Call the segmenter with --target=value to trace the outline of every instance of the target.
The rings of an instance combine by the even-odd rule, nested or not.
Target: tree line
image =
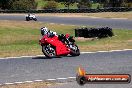
[[[79,3],[77,4],[78,8],[90,8],[92,3],[100,3],[98,4],[102,5],[103,9],[105,7],[132,7],[132,0],[56,0],[54,1],[60,2],[64,2],[67,7],[68,7],[72,4],[75,3]]]
[[[76,3],[78,8],[91,8],[92,3],[98,3],[103,7],[101,8],[110,7],[132,7],[132,0],[42,0],[44,1],[48,1],[48,2],[43,9],[56,9],[57,5],[57,3],[63,3],[69,10],[70,5],[74,5],[72,4]],[[35,9],[37,8],[37,4],[36,0],[0,0],[0,9],[7,10],[5,9],[12,10],[26,10]]]
[[[36,0],[0,0],[0,9],[7,10],[5,9],[12,10],[23,10],[36,9],[37,5],[38,4],[34,1]]]
[[[98,0],[99,3],[103,4],[103,7],[131,7],[132,3],[132,0]]]

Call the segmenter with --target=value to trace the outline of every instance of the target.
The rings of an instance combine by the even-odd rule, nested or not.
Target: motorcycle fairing
[[[41,43],[45,44],[46,43],[50,44],[54,46],[55,46],[56,50],[56,54],[57,56],[62,55],[66,55],[70,53],[70,51],[66,46],[66,45],[59,40],[57,36],[51,37],[44,36],[41,40]]]

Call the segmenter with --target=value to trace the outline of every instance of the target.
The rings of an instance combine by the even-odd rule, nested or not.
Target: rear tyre
[[[72,48],[70,48],[71,50],[70,55],[73,56],[79,56],[80,55],[80,51],[77,45],[72,45]]]
[[[45,56],[49,58],[55,57],[56,55],[55,47],[54,47],[49,44],[47,45],[43,45],[42,47],[42,51]]]

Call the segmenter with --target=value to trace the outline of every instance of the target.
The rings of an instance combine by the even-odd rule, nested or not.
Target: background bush
[[[14,0],[16,1],[12,1],[11,4],[11,9],[14,10],[25,10],[36,9],[37,5],[38,4],[34,1],[36,0]]]
[[[80,9],[92,8],[90,7],[92,6],[90,0],[82,0],[79,2],[78,3],[77,7]]]
[[[58,3],[54,1],[48,1],[43,8],[44,9],[56,9],[58,5]]]

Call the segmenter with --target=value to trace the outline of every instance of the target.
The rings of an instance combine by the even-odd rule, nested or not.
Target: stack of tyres
[[[81,29],[75,29],[75,37],[84,37],[83,32],[83,30]]]
[[[114,35],[112,31],[112,28],[107,27],[103,27],[101,28],[81,28],[75,29],[75,37],[79,37],[90,38],[96,37],[100,38],[111,37]]]

